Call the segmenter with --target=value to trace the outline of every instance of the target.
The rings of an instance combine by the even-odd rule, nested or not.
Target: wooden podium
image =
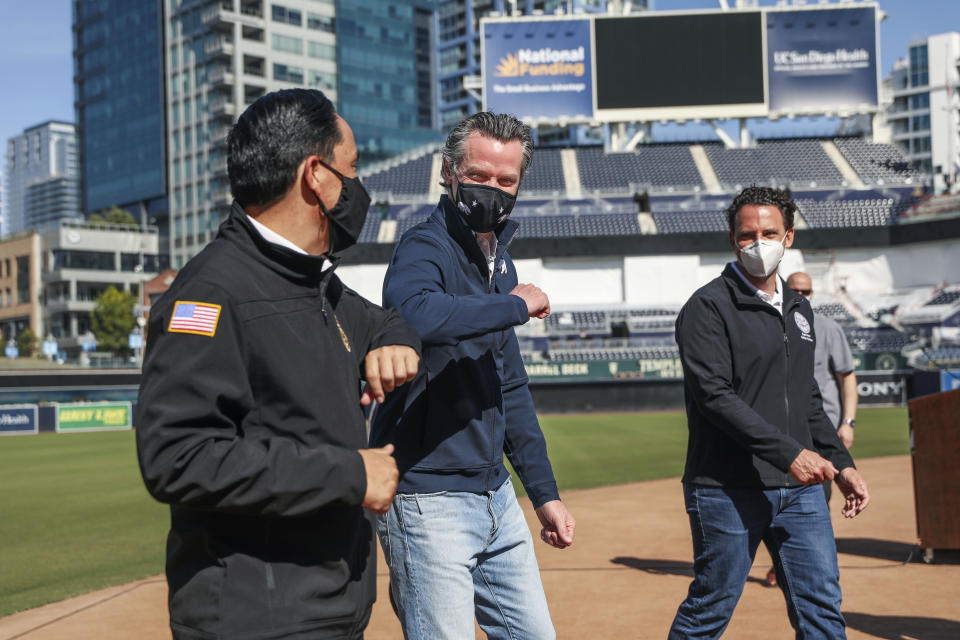
[[[924,561],[932,561],[934,549],[960,549],[960,389],[920,397],[909,401],[911,455],[912,459],[917,527],[920,544],[924,549]]]

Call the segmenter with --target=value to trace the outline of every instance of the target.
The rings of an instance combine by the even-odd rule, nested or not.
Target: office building
[[[893,141],[916,168],[929,176],[935,190],[940,193],[949,183],[956,186],[960,172],[960,95],[960,70],[960,33],[952,32],[933,36],[910,43],[908,57],[898,62],[884,84],[891,93],[892,100],[884,111]]]
[[[305,87],[320,89],[335,102],[337,98],[335,15],[335,0],[279,0],[269,3],[258,0],[173,0],[164,3],[166,74],[167,168],[169,181],[172,267],[179,268],[213,238],[221,221],[227,216],[231,202],[227,165],[226,139],[231,127],[245,107],[267,92],[286,88]]]
[[[160,273],[159,240],[158,228],[149,226],[144,228],[77,221],[61,221],[58,226],[42,233],[40,238],[43,298],[42,319],[45,335],[51,335],[57,340],[59,350],[66,351],[72,358],[80,349],[83,338],[91,329],[90,313],[94,310],[97,298],[110,286],[132,293],[137,300],[141,299],[141,285]],[[144,305],[138,304],[135,312],[142,313]]]
[[[7,140],[6,171],[6,185],[2,233],[14,234],[24,230],[44,228],[61,220],[80,216],[80,205],[78,195],[78,183],[79,179],[75,128],[72,123],[49,121],[26,129],[23,133]]]
[[[3,341],[15,340],[23,330],[30,328],[38,338],[43,336],[42,314],[40,304],[41,278],[40,260],[41,252],[39,235],[31,231],[22,231],[0,239],[0,331]]]
[[[337,41],[338,111],[351,125],[355,135],[362,165],[391,157],[420,146],[439,143],[441,137],[434,125],[433,96],[433,56],[431,51],[433,18],[432,2],[425,0],[401,0],[387,3],[376,0],[338,0],[336,8]]]
[[[163,254],[167,254],[166,239],[168,222],[165,131],[162,2],[131,2],[124,0],[73,0],[74,64],[75,108],[79,140],[81,207],[87,215],[117,206],[128,211],[142,224],[159,226]]]

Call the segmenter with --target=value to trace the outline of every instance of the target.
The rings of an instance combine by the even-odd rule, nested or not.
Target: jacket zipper
[[[789,395],[790,389],[789,379],[790,375],[790,359],[789,340],[786,327],[786,315],[790,309],[784,309],[784,313],[781,315],[781,319],[783,330],[783,339],[785,351],[785,367],[784,390],[784,398],[786,413],[786,419],[787,435],[790,435],[790,427],[791,423]],[[786,478],[786,483],[790,481],[789,471],[785,474]],[[791,309],[795,306],[791,304]]]

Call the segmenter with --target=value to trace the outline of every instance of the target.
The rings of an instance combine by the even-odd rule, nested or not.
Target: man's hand
[[[870,501],[870,497],[867,485],[857,470],[852,467],[847,467],[840,474],[836,481],[838,487],[845,497],[845,504],[841,513],[847,518],[852,518],[856,516],[866,508]]]
[[[553,500],[543,504],[535,510],[538,517],[543,527],[541,531],[541,537],[543,541],[551,546],[561,549],[565,548],[573,544],[576,522],[561,500]]]
[[[396,492],[399,474],[396,462],[392,455],[394,447],[391,443],[381,448],[375,449],[363,449],[358,450],[363,460],[367,482],[365,497],[362,506],[377,514],[384,514],[389,508]]]
[[[837,430],[837,434],[844,446],[848,449],[853,445],[854,439],[854,428],[847,424],[841,424]]]
[[[403,345],[388,345],[368,352],[365,358],[365,374],[367,385],[361,398],[361,405],[370,405],[372,401],[383,402],[386,393],[391,391],[414,378],[418,369],[419,357],[413,348]]]
[[[790,475],[798,481],[805,485],[819,484],[825,480],[833,480],[838,472],[833,464],[815,452],[807,449],[802,449],[789,468]]]
[[[549,315],[550,311],[550,304],[547,295],[540,289],[533,284],[525,283],[520,283],[509,293],[521,298],[526,304],[528,313],[528,317],[543,319]]]

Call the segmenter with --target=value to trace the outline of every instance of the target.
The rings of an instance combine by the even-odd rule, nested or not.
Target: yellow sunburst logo
[[[520,64],[517,55],[510,53],[512,54],[507,54],[505,58],[501,58],[500,62],[497,66],[495,76],[500,77],[516,77],[520,75]]]

